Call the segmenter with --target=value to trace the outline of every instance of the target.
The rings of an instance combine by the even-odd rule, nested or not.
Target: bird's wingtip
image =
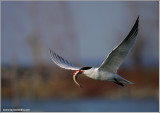
[[[137,24],[139,21],[139,14],[136,21]]]
[[[136,21],[140,21],[139,20],[140,15],[139,14]]]
[[[49,53],[51,54],[55,54],[55,52],[51,49],[49,47]]]
[[[53,52],[49,47],[49,51],[50,53]]]
[[[49,52],[50,54],[52,50],[49,48]]]

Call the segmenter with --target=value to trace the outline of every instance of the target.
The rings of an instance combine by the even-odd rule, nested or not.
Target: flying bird
[[[138,28],[139,16],[138,16],[136,21],[133,27],[125,39],[117,46],[111,51],[107,57],[99,67],[79,67],[74,65],[57,54],[50,49],[50,54],[52,61],[60,67],[65,69],[74,70],[73,75],[73,79],[76,84],[80,87],[82,86],[77,82],[77,75],[82,74],[83,74],[88,77],[93,79],[105,81],[110,81],[119,85],[123,87],[124,87],[124,84],[133,84],[133,83],[125,79],[119,75],[118,76],[117,71],[123,61],[131,49],[134,45],[135,44],[138,32]]]

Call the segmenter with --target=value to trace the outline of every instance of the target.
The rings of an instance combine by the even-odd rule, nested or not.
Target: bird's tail
[[[116,78],[118,82],[126,84],[134,84],[134,83],[129,81],[126,79],[125,79],[119,75],[117,75]]]
[[[134,83],[127,80],[123,78],[119,81],[122,83],[127,84],[134,84]]]

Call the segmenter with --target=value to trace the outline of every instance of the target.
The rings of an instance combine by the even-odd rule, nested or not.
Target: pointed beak
[[[77,75],[82,73],[83,71],[78,70],[74,72],[73,77],[74,82],[80,87],[82,88],[82,87],[77,81]]]

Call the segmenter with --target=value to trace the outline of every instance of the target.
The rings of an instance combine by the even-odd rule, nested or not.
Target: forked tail
[[[125,79],[123,79],[119,81],[125,84],[134,84],[134,83],[129,81]]]
[[[114,78],[114,83],[115,83],[123,87],[124,87],[124,84],[135,84],[131,82],[121,77],[122,78]]]

